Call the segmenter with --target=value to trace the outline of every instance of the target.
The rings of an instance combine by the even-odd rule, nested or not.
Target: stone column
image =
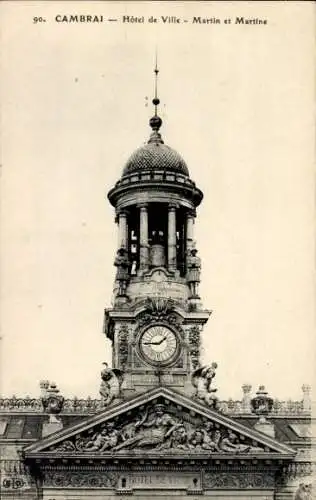
[[[176,254],[176,205],[170,203],[168,206],[168,269],[171,271],[175,271],[177,267]]]
[[[127,250],[128,248],[128,233],[127,216],[127,212],[124,210],[120,210],[118,214],[118,248],[123,248]]]
[[[149,265],[149,256],[148,233],[148,205],[145,203],[138,205],[140,212],[140,270],[147,270]]]
[[[195,214],[193,210],[191,210],[186,213],[186,251],[187,251],[192,248],[194,240],[194,222]]]

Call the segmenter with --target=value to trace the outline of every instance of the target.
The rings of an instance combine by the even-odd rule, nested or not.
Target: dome
[[[123,176],[139,171],[146,170],[151,170],[162,169],[170,172],[178,173],[189,176],[188,167],[182,158],[174,149],[159,141],[153,141],[137,149],[130,157],[123,170]]]

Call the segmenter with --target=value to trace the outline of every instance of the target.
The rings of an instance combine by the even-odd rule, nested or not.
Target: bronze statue
[[[198,285],[200,282],[201,263],[201,259],[197,255],[197,249],[193,248],[188,251],[187,260],[187,280],[191,293],[191,297],[198,298]]]
[[[127,250],[122,247],[117,251],[117,255],[114,264],[117,267],[116,278],[119,284],[119,288],[118,295],[121,296],[126,296],[126,291],[127,285],[129,278],[129,271],[130,263]]]

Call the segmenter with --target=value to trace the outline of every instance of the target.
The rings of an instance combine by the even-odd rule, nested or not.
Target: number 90
[[[45,22],[45,19],[42,17],[41,16],[39,17],[35,16],[37,17],[33,17],[33,24],[44,22]]]

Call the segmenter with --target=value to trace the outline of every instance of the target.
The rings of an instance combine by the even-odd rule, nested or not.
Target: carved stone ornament
[[[103,363],[104,367],[101,373],[101,377],[100,394],[103,400],[103,404],[106,406],[110,404],[116,398],[120,397],[121,390],[121,386],[123,382],[123,378],[124,372],[121,370],[113,368],[113,369],[108,367],[107,363]]]
[[[298,487],[295,492],[294,497],[293,495],[294,500],[311,500],[314,498],[313,493],[313,488],[311,483],[300,483]]]
[[[266,489],[274,488],[274,475],[266,473],[236,473],[214,472],[206,472],[204,476],[204,487],[212,489],[261,489],[268,488]]]
[[[163,321],[175,326],[179,328],[181,324],[181,321],[177,315],[173,311],[174,307],[174,303],[171,299],[162,297],[152,298],[148,297],[145,303],[145,308],[140,314],[138,318],[138,322],[139,326],[143,326],[151,322]]]
[[[141,409],[136,409],[130,414],[128,422],[125,415],[117,417],[70,439],[51,447],[48,451],[62,454],[66,452],[83,452],[99,454],[131,450],[158,450],[163,453],[165,451],[192,453],[206,450],[210,453],[231,454],[239,454],[264,453],[269,450],[259,446],[247,437],[233,433],[230,429],[208,421],[207,422],[196,416],[192,419],[188,413],[180,413],[176,406],[157,403],[149,404]]]
[[[268,396],[268,392],[266,391],[264,386],[260,386],[257,392],[255,397],[251,399],[251,404],[253,411],[254,412],[259,415],[266,415],[270,413],[273,407],[273,400],[272,398]]]
[[[12,411],[22,413],[26,411],[32,413],[41,413],[43,409],[41,398],[32,398],[28,396],[21,398],[14,396],[9,398],[0,398],[0,410],[4,413],[8,413]],[[75,397],[71,399],[65,399],[63,405],[62,412],[67,412],[85,414],[92,414],[101,410],[104,406],[102,399],[93,399],[89,397],[82,399]],[[302,415],[303,410],[301,401],[279,401],[275,399],[273,407],[273,415],[287,416],[291,415],[297,417]],[[241,401],[231,399],[227,401],[221,401],[219,404],[221,412],[224,412],[233,415],[243,413],[243,407]],[[142,366],[140,363],[138,367]]]
[[[200,343],[201,345],[200,336],[200,330],[198,326],[194,326],[190,328],[189,333],[189,349],[191,360],[192,366],[194,370],[198,368],[199,367],[200,353]]]
[[[180,317],[174,311],[174,303],[172,299],[161,297],[151,298],[153,297],[148,297],[145,303],[145,307],[139,315],[137,319],[138,325],[141,328],[151,324],[152,323],[162,322],[171,326],[175,327],[183,338],[183,333],[181,325],[182,321]]]
[[[62,487],[85,488],[107,488],[111,489],[116,486],[119,475],[116,471],[95,471],[97,472],[69,471],[65,470],[57,472],[53,471],[45,471],[44,476],[44,483],[45,487]]]
[[[280,478],[280,484],[286,484],[290,480],[300,479],[307,476],[313,476],[313,470],[311,462],[293,462],[283,467],[282,474]]]
[[[60,413],[62,411],[64,402],[64,398],[59,392],[55,383],[51,383],[49,387],[46,389],[41,398],[41,401],[44,409],[47,413],[56,414]]]
[[[192,375],[192,383],[196,389],[195,397],[201,400],[214,409],[219,409],[218,399],[215,395],[216,389],[211,386],[213,380],[216,374],[217,363],[213,362],[210,366],[206,365],[199,368],[194,371]]]
[[[128,361],[128,329],[127,325],[122,325],[120,328],[118,337],[119,345],[118,349],[119,353],[118,352],[119,358],[119,364],[123,370],[125,369]]]

